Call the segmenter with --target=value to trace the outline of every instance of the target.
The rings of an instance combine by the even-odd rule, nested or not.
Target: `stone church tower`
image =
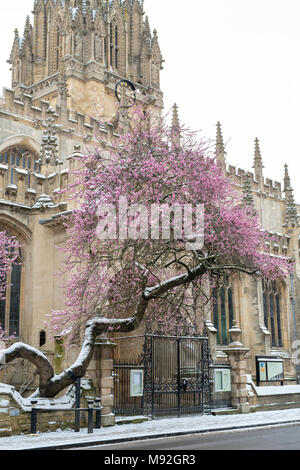
[[[112,110],[106,99],[113,89],[116,79],[123,77],[139,85],[144,90],[150,87],[159,91],[160,85],[160,71],[162,67],[162,59],[156,30],[151,34],[148,18],[144,18],[143,2],[138,0],[113,1],[99,0],[74,0],[56,1],[35,0],[33,12],[33,27],[28,16],[26,20],[23,37],[15,29],[15,37],[9,61],[12,66],[12,87],[16,92],[30,94],[34,101],[47,98],[53,106],[57,105],[62,109],[68,108],[84,114],[104,116],[111,116]]]
[[[16,30],[9,60],[12,72],[11,89],[4,89],[0,104],[0,230],[5,230],[19,239],[22,246],[20,256],[23,261],[22,266],[14,269],[11,275],[13,285],[8,289],[6,301],[0,302],[0,325],[19,340],[42,349],[54,363],[57,372],[62,367],[58,345],[46,332],[45,322],[52,309],[61,309],[63,305],[59,279],[53,276],[59,269],[63,255],[56,248],[63,245],[66,239],[61,217],[75,207],[61,191],[72,181],[71,171],[77,167],[84,153],[96,143],[100,136],[105,138],[108,142],[118,137],[126,125],[127,112],[124,119],[118,119],[120,108],[115,92],[116,84],[125,79],[130,81],[135,89],[137,103],[146,109],[156,110],[160,114],[163,104],[160,86],[160,73],[163,62],[156,31],[151,32],[148,19],[144,14],[142,0],[34,0],[33,19],[26,18],[23,36]],[[24,362],[23,367],[10,367],[4,372],[0,370],[0,380],[17,385],[30,382],[32,373]]]
[[[67,241],[62,218],[75,207],[64,191],[72,180],[72,170],[77,168],[83,155],[96,143],[100,135],[110,142],[121,134],[126,126],[126,116],[118,120],[120,104],[115,95],[115,87],[123,79],[129,80],[135,89],[137,103],[160,114],[163,106],[163,95],[160,89],[160,73],[163,61],[156,31],[151,32],[148,19],[143,12],[143,0],[35,0],[33,8],[33,24],[27,16],[23,36],[16,30],[9,60],[12,71],[12,83],[0,99],[0,228],[17,237],[21,244],[20,257],[23,263],[13,269],[5,301],[0,301],[0,325],[18,339],[42,350],[52,361],[57,373],[63,368],[61,344],[47,334],[45,323],[52,310],[60,310],[64,307],[59,278],[54,276],[62,264],[64,254],[57,249]],[[226,360],[233,325],[238,324],[241,334],[241,341],[248,352],[238,377],[240,388],[245,385],[249,377],[256,381],[257,357],[281,357],[284,364],[284,380],[286,384],[295,384],[300,376],[300,365],[294,361],[294,344],[299,342],[300,319],[300,207],[295,202],[293,189],[287,166],[284,175],[284,186],[265,177],[263,160],[258,139],[254,143],[253,173],[228,165],[221,124],[217,124],[216,159],[225,175],[232,180],[237,191],[243,194],[244,201],[258,213],[262,226],[270,235],[269,251],[274,256],[289,256],[295,259],[295,272],[284,282],[271,282],[243,276],[221,286],[212,293],[216,301],[209,309],[207,323],[210,334],[211,353],[214,361]],[[6,370],[0,370],[0,382],[6,382],[30,390],[36,378],[25,362],[18,367],[11,365]],[[68,364],[75,359],[77,351],[69,349],[64,358]],[[131,346],[126,339],[125,352],[137,350],[137,340],[131,340]],[[172,126],[179,127],[178,108],[174,105]],[[111,400],[111,385],[105,389]],[[242,398],[249,399],[244,388]],[[111,371],[107,383],[112,382]]]

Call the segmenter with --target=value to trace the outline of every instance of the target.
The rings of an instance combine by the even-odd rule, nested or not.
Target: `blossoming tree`
[[[171,128],[161,122],[156,125],[151,117],[137,109],[130,132],[111,145],[99,141],[99,148],[83,159],[81,170],[75,171],[75,182],[68,190],[71,198],[76,199],[77,208],[66,221],[69,238],[65,248],[66,256],[65,272],[70,274],[65,286],[66,299],[64,311],[52,312],[51,329],[57,335],[68,332],[69,337],[81,340],[81,351],[75,363],[59,375],[55,375],[51,364],[39,351],[20,342],[5,351],[6,363],[23,356],[37,365],[40,375],[40,396],[53,397],[80,377],[84,376],[92,357],[96,337],[111,332],[127,332],[135,330],[143,320],[152,322],[163,321],[171,327],[174,320],[179,314],[190,324],[195,321],[195,315],[209,299],[209,286],[216,284],[220,278],[244,273],[273,279],[285,276],[292,266],[287,259],[271,256],[265,249],[268,236],[261,228],[253,208],[245,205],[210,154],[209,145],[197,135],[183,129]],[[163,225],[167,218],[153,220],[153,210],[166,209],[169,214],[169,231]],[[189,212],[195,231],[187,231],[184,209],[191,207],[196,210]],[[197,228],[197,210],[202,207],[202,226]]]

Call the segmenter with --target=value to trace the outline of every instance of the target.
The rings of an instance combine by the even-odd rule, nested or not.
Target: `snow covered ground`
[[[54,446],[84,443],[107,443],[111,441],[126,440],[144,437],[154,437],[179,433],[188,433],[223,430],[249,426],[279,424],[290,422],[300,422],[300,409],[285,410],[258,412],[244,415],[202,416],[195,416],[178,418],[156,420],[135,424],[125,424],[99,430],[95,430],[93,434],[88,435],[87,430],[83,430],[79,433],[74,433],[74,431],[60,431],[48,433],[42,433],[35,437],[27,435],[16,436],[0,438],[0,450],[14,450],[37,449],[49,446]],[[123,445],[120,442],[120,451]]]

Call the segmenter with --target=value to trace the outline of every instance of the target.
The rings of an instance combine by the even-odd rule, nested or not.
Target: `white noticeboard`
[[[284,376],[283,375],[283,362],[268,362],[268,380],[271,381],[283,380]]]
[[[222,392],[231,391],[231,373],[230,369],[215,369],[215,391],[218,392]]]
[[[142,370],[130,370],[130,396],[133,397],[139,397],[143,396],[143,391],[144,371]]]

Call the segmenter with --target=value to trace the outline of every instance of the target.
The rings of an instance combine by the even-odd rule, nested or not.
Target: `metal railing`
[[[38,413],[55,412],[74,412],[75,414],[74,428],[75,432],[80,432],[80,416],[81,412],[88,412],[88,434],[94,433],[94,413],[95,415],[95,429],[101,429],[101,412],[102,408],[101,403],[101,398],[97,398],[94,400],[88,400],[88,408],[73,408],[69,409],[63,408],[53,408],[49,409],[37,407],[38,401],[39,400],[35,399],[31,400],[31,434],[33,435],[37,434],[38,422]]]

